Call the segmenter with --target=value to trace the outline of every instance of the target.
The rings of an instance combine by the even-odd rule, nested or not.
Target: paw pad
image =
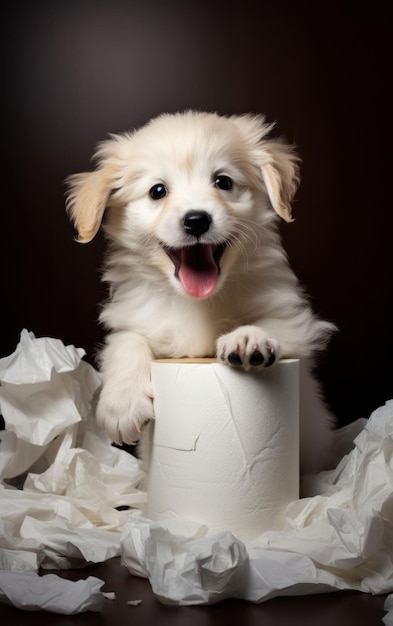
[[[228,356],[228,362],[232,365],[237,366],[241,366],[242,364],[242,360],[239,354],[235,351],[232,351]]]
[[[250,357],[249,362],[251,366],[258,366],[262,365],[264,361],[264,357],[262,353],[258,350],[254,350]]]

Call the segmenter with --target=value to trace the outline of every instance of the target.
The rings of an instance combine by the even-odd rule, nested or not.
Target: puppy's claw
[[[137,432],[140,434],[144,431],[145,427],[148,425],[151,420],[151,418],[147,418],[149,419],[145,419],[139,426],[139,423],[136,427]]]
[[[274,348],[270,345],[267,346],[270,353],[270,355],[268,359],[265,364],[265,367],[269,367],[274,364],[276,360],[276,356]]]

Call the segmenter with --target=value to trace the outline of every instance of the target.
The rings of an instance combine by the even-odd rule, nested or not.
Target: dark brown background
[[[2,5],[5,82],[2,122],[3,169],[1,243],[1,314],[0,357],[14,350],[22,328],[86,348],[89,360],[104,333],[96,321],[98,302],[106,295],[98,274],[103,251],[102,235],[86,247],[75,243],[64,209],[64,179],[68,174],[88,169],[95,144],[112,132],[119,132],[141,124],[160,112],[194,108],[228,113],[265,112],[269,121],[278,120],[277,131],[297,146],[303,160],[302,181],[295,205],[295,223],[281,226],[284,241],[294,269],[310,293],[316,311],[340,327],[319,367],[328,400],[343,424],[365,415],[393,396],[390,362],[392,351],[392,263],[391,138],[387,136],[391,125],[391,33],[387,12],[381,3],[351,2],[311,3],[243,0],[235,5],[213,0],[131,0],[27,1],[15,0]]]

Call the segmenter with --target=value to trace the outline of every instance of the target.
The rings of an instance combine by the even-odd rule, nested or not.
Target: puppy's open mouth
[[[197,298],[203,298],[209,296],[215,291],[220,271],[220,261],[226,247],[225,243],[217,245],[197,244],[176,249],[163,246],[165,251],[174,264],[175,268],[175,275],[180,281],[185,291],[190,295]]]

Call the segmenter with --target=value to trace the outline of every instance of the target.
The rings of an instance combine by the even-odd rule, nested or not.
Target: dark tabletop
[[[87,567],[82,570],[74,570],[55,572],[63,577],[73,580],[94,576],[106,581],[102,590],[115,592],[116,600],[106,600],[101,613],[88,612],[72,616],[59,615],[42,611],[36,612],[25,612],[5,604],[0,604],[0,623],[21,626],[68,626],[73,625],[94,626],[150,626],[184,626],[208,626],[218,624],[243,624],[249,626],[349,626],[382,626],[381,620],[386,614],[383,608],[386,595],[376,596],[357,592],[345,591],[307,596],[276,598],[260,604],[254,604],[243,601],[227,600],[211,606],[195,606],[189,607],[167,606],[160,603],[154,595],[147,580],[131,576],[126,568],[120,565],[119,559],[112,559],[104,563]],[[128,606],[128,600],[143,600],[139,606]]]

